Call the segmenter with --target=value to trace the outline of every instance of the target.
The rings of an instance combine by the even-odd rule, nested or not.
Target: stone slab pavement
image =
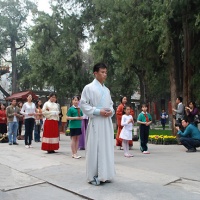
[[[33,142],[33,148],[27,150],[24,146],[24,141],[20,139],[18,146],[14,145],[11,146],[6,143],[0,143],[0,200],[58,200],[77,200],[84,199],[107,200],[161,200],[173,200],[177,199],[186,200],[200,200],[200,149],[195,153],[186,153],[185,148],[181,145],[159,145],[149,144],[150,155],[143,155],[139,150],[139,142],[134,142],[132,153],[134,154],[134,158],[127,158],[123,156],[123,151],[115,149],[115,162],[116,176],[112,183],[106,183],[99,186],[94,186],[87,183],[85,175],[85,151],[78,151],[82,158],[78,160],[71,158],[70,145],[70,136],[60,135],[60,149],[54,154],[48,154],[44,151],[40,150],[42,144]]]

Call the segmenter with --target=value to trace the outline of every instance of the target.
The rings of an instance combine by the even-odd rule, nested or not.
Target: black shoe
[[[111,180],[107,180],[105,181],[100,181],[100,183],[111,183]]]
[[[48,154],[55,153],[54,149],[53,151],[48,151],[47,150]]]
[[[9,143],[9,145],[12,145],[12,143]]]
[[[193,149],[189,149],[185,152],[189,153],[192,152],[196,152],[196,149],[192,148]]]
[[[17,142],[15,143],[12,144],[14,145],[19,145]]]

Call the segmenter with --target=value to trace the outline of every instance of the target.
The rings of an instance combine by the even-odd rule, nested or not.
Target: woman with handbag
[[[22,127],[24,122],[24,117],[22,114],[20,118],[19,116],[18,127],[18,134],[17,139],[20,140],[24,140],[24,136],[21,135],[22,131]],[[21,111],[23,104],[20,100],[18,103],[18,106],[20,110]]]
[[[42,106],[42,101],[40,100],[36,102],[36,113],[37,115],[35,117],[35,121],[34,136],[34,141],[37,142],[41,142],[40,139],[40,133],[43,121]]]

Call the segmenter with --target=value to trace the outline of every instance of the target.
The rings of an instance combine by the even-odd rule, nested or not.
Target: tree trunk
[[[147,102],[146,94],[146,90],[147,86],[146,88],[145,75],[145,70],[142,69],[138,66],[136,66],[133,64],[129,67],[132,68],[138,77],[140,85],[140,95],[141,95],[140,99],[140,103],[147,103],[146,100]]]
[[[11,52],[12,68],[12,93],[16,93],[17,91],[17,61],[16,50],[15,43],[15,39],[11,38]]]
[[[169,68],[170,72],[169,75],[170,81],[170,85],[171,99],[172,109],[175,108],[176,108],[176,104],[177,92],[176,75],[176,68],[175,64],[174,59],[172,56],[170,59]],[[175,126],[174,128],[175,120],[172,116],[172,132],[174,136],[176,133]]]
[[[181,57],[182,54],[181,49],[182,51],[180,37],[182,28],[181,24],[176,22],[172,19],[169,21],[170,27],[170,31],[171,35],[169,35],[169,39],[170,37],[172,42],[170,48],[171,49],[168,57],[169,63],[169,73],[170,83],[171,101],[172,109],[176,109],[177,108],[176,101],[177,97],[183,95],[183,83],[182,56]],[[176,135],[176,131],[177,132],[174,125],[175,124],[175,120],[172,116],[172,131],[173,135]],[[173,26],[173,30],[172,28]]]
[[[187,15],[183,14],[183,33],[184,51],[184,57],[183,74],[183,98],[185,105],[187,105],[191,99],[191,95],[192,91],[190,90],[191,86],[191,83],[193,68],[191,65],[190,61],[191,49],[192,42],[191,41],[191,33],[189,29],[188,18],[187,20]]]
[[[140,96],[141,94],[140,101],[142,103],[147,103],[146,100],[147,100],[146,97],[146,91],[145,76],[145,71],[141,70],[136,71],[135,72],[137,75],[139,80],[140,86]]]

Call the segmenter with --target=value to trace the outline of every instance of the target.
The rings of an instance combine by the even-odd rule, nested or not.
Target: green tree
[[[160,33],[159,38],[159,46],[160,54],[162,51],[162,57],[165,61],[168,67],[170,76],[171,99],[173,103],[178,95],[182,95],[185,103],[194,98],[194,91],[193,93],[191,82],[192,82],[195,69],[197,69],[197,63],[193,59],[197,51],[200,38],[199,35],[199,31],[197,27],[198,23],[198,17],[200,6],[199,2],[194,0],[192,1],[185,0],[183,1],[172,1],[166,0],[164,1],[154,1],[154,11],[155,17],[153,21],[155,25],[153,30],[159,30]]]
[[[6,57],[5,56],[6,54],[10,54],[10,61],[12,65],[12,91],[13,93],[17,91],[18,90],[17,73],[17,52],[19,51],[26,45],[27,41],[27,25],[25,24],[27,20],[27,18],[31,10],[34,13],[36,10],[36,5],[32,2],[28,0],[1,0],[0,3],[0,56],[6,61],[8,61]]]
[[[115,61],[110,63],[116,71],[121,72],[122,79],[127,80],[129,87],[123,82],[126,89],[129,92],[127,88],[131,88],[130,86],[135,85],[137,90],[139,85],[141,93],[141,101],[153,101],[166,94],[170,94],[168,90],[164,94],[163,90],[157,90],[157,87],[161,84],[151,84],[151,80],[157,80],[163,72],[164,66],[164,62],[160,59],[160,55],[157,51],[159,43],[156,39],[159,35],[150,35],[151,28],[150,21],[153,16],[152,6],[153,1],[115,1],[111,0],[105,1],[95,1],[77,0],[84,8],[82,15],[82,20],[88,25],[94,38],[94,50],[96,51],[94,59],[97,60],[105,60],[109,63],[110,59]],[[123,93],[124,88],[119,85],[120,83],[116,86],[117,83],[111,81],[110,83],[119,89],[119,93]],[[162,76],[165,88],[168,88],[168,76]],[[110,54],[106,53],[110,50]],[[133,93],[129,93],[129,97],[131,94]]]
[[[30,60],[32,68],[32,79],[37,79],[37,81],[43,83],[44,86],[51,87],[61,96],[70,96],[76,94],[80,94],[84,85],[87,80],[88,72],[82,62],[81,42],[84,38],[82,25],[79,20],[77,15],[74,14],[68,15],[66,11],[62,8],[58,6],[54,5],[52,16],[46,13],[40,12],[38,16],[35,20],[35,25],[32,29],[30,33],[33,43],[30,54]]]

